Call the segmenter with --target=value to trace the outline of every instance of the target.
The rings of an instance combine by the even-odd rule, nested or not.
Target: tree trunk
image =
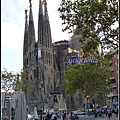
[[[6,99],[7,92],[5,92],[4,104],[4,107],[5,109]]]

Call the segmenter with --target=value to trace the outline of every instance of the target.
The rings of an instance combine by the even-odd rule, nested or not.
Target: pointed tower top
[[[49,21],[48,13],[47,8],[47,4],[46,0],[43,0],[42,4],[43,3],[44,4],[44,8],[45,20],[48,20]]]
[[[40,1],[42,0],[39,0],[39,14],[43,14],[43,10],[42,7],[43,2]]]
[[[27,17],[28,19],[27,12],[28,10],[25,9],[25,20],[27,24]]]
[[[43,0],[42,3],[42,4],[47,5],[47,4],[46,0]]]
[[[32,9],[32,5],[31,0],[29,0],[30,6],[29,19],[29,21],[33,21]]]
[[[31,0],[29,0],[30,6],[30,11],[32,11],[32,5]]]
[[[42,0],[44,1],[44,5],[48,5],[47,4],[46,0]]]
[[[27,21],[28,23],[27,18],[28,20],[27,12],[28,10],[25,9],[25,32],[29,31],[28,30],[28,24]]]

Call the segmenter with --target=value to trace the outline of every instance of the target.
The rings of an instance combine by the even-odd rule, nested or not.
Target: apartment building
[[[119,80],[118,76],[119,78],[118,73],[118,69],[119,71],[118,66],[119,62],[118,64],[119,59],[119,55],[118,54],[119,50],[117,49],[118,50],[113,50],[115,51],[111,52],[112,58],[109,65],[110,65],[111,69],[111,73],[112,71],[114,76],[110,78],[110,83],[111,91],[108,95],[107,93],[107,97],[106,104],[107,104],[114,107],[118,102],[118,88],[119,90],[118,85]]]

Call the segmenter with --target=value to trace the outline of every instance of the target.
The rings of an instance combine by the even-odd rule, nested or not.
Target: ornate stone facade
[[[31,0],[29,0],[30,5],[29,16],[29,25],[27,18],[28,18],[27,14],[27,10],[25,10],[25,25],[24,38],[23,57],[23,66],[27,68],[28,68],[28,81],[32,82],[34,86],[34,90],[31,94],[27,95],[27,102],[29,109],[31,109],[32,110],[34,106],[37,106],[38,109],[48,109],[50,105],[53,106],[54,102],[54,95],[49,95],[55,91],[55,86],[56,88],[55,82],[56,74],[58,74],[60,72],[54,69],[57,69],[54,62],[54,58],[52,44],[51,30],[50,27],[49,18],[47,8],[47,4],[46,0],[42,3],[41,0],[39,0],[39,5],[38,24],[38,39],[36,42],[35,36],[34,23],[32,9],[32,5]],[[43,4],[44,6],[44,11],[43,8]],[[39,57],[38,55],[39,53]]]

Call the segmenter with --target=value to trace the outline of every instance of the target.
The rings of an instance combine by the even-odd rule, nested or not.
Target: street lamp
[[[95,109],[95,98],[93,96],[92,102],[94,106],[94,111]]]
[[[84,111],[85,113],[85,108],[86,104],[85,100],[83,100]]]
[[[88,94],[86,97],[87,101],[87,105],[88,104],[88,100],[90,97]]]
[[[87,103],[88,112],[89,114],[89,110],[88,101],[90,97],[88,94],[86,97]]]

